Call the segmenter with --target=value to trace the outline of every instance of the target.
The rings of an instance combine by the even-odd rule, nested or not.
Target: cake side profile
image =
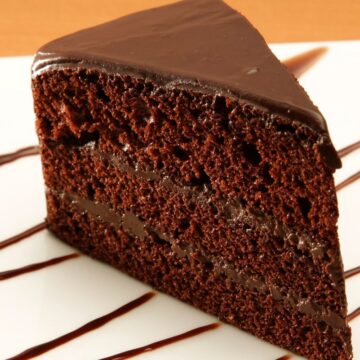
[[[342,263],[337,233],[338,212],[333,173],[341,164],[329,136],[324,118],[301,87],[273,55],[262,38],[244,17],[219,0],[186,0],[175,4],[138,13],[54,41],[39,49],[33,65],[33,93],[47,197],[47,225],[58,237],[96,258],[106,262],[153,286],[270,342],[312,359],[351,359],[351,332],[346,320],[347,310]]]

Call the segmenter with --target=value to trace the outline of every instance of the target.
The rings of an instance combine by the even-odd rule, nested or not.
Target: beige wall
[[[52,39],[76,30],[103,22],[123,15],[143,9],[172,2],[172,0],[12,0],[0,0],[0,56],[30,54],[34,53],[39,46]],[[360,0],[225,0],[228,4],[242,12],[260,31],[269,42],[356,39],[360,39]]]

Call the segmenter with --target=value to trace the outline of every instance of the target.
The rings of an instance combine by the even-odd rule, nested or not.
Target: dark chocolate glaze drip
[[[29,146],[20,149],[14,152],[9,153],[1,155],[0,156],[0,166],[14,161],[24,157],[35,155],[39,154],[39,147],[37,146]]]
[[[327,51],[327,47],[319,47],[313,49],[297,55],[283,61],[282,62],[294,76],[298,78],[304,73],[320,59]]]
[[[1,242],[0,243],[0,250],[5,248],[18,242],[26,238],[31,236],[36,233],[42,230],[46,229],[46,223],[42,222],[24,231]]]
[[[14,277],[22,275],[27,273],[32,272],[48,267],[55,265],[68,260],[73,259],[80,256],[81,255],[77,253],[73,253],[71,254],[59,257],[53,258],[49,260],[37,263],[30,264],[19,268],[0,272],[0,281],[6,280]]]
[[[41,76],[43,73],[71,68],[80,69],[95,69],[110,74],[128,75],[149,80],[166,88],[179,88],[233,97],[242,103],[250,104],[308,127],[319,135],[318,148],[324,162],[331,168],[341,168],[341,162],[331,142],[325,119],[301,87],[272,53],[262,37],[242,15],[220,0],[184,0],[171,5],[140,12],[66,36],[46,44],[37,52],[32,69],[33,77]]]
[[[349,177],[343,181],[341,182],[335,187],[336,191],[339,191],[348,186],[354,182],[360,179],[360,171],[357,172]]]
[[[178,335],[174,336],[140,347],[123,352],[101,359],[102,360],[123,360],[131,358],[142,354],[148,352],[153,351],[159,348],[184,340],[188,338],[193,337],[208,331],[213,330],[219,327],[221,323],[214,323],[207,325],[196,328]]]
[[[38,345],[28,349],[17,355],[8,359],[9,360],[27,360],[35,357],[45,353],[76,338],[96,329],[104,325],[114,319],[121,316],[142,305],[148,301],[155,296],[155,292],[149,292],[136,299],[105,315],[89,322],[79,328],[57,338],[48,342]]]
[[[352,277],[360,273],[360,266],[353,268],[348,270],[344,272],[344,278],[347,279]]]
[[[338,153],[339,157],[342,158],[353,152],[358,149],[360,149],[360,141],[358,141],[345,147],[339,150]]]
[[[282,357],[275,359],[278,360],[287,360],[291,359],[291,356],[289,355],[283,355],[285,356],[280,356]]]
[[[349,322],[353,320],[360,315],[360,307],[358,307],[358,308],[354,310],[354,311],[349,314],[348,315],[346,319],[347,319],[347,322]]]

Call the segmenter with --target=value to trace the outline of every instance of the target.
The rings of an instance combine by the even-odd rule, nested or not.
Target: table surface
[[[41,45],[55,38],[83,28],[104,22],[137,11],[174,2],[173,0],[68,0],[59,1],[37,0],[1,0],[0,23],[0,56],[33,54]],[[305,41],[360,39],[360,0],[354,0],[286,0],[225,0],[229,5],[241,12],[258,28],[268,42],[282,42]]]

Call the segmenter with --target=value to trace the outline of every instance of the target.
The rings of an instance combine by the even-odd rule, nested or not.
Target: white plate
[[[95,318],[105,314],[146,292],[150,288],[107,266],[84,256],[46,269],[20,276],[0,283],[0,359],[12,356],[30,347],[55,338]],[[159,294],[144,305],[96,330],[78,338],[43,355],[43,359],[96,359],[150,343],[217,320],[166,295]],[[331,135],[336,147],[340,148],[360,138],[360,120],[358,112],[360,88],[360,42],[352,42],[287,44],[271,46],[280,59],[320,45],[329,46],[330,50],[316,65],[301,78],[301,82],[327,119]],[[0,241],[42,221],[46,213],[40,162],[38,157],[31,157],[0,167]],[[30,57],[0,58],[0,154],[36,143],[30,86]],[[230,326],[224,325],[218,329],[140,356],[139,359],[222,359],[273,360],[289,352],[268,344]],[[342,251],[345,269],[360,265],[360,226],[359,222],[360,206],[360,181],[339,192],[340,218],[339,227]],[[0,251],[0,271],[6,270],[73,252],[71,248],[59,241],[47,232],[43,231],[29,239]],[[336,173],[337,182],[360,169],[360,150],[344,160],[344,168]],[[346,282],[350,312],[360,304],[360,275]],[[355,359],[360,359],[360,317],[352,322]]]

